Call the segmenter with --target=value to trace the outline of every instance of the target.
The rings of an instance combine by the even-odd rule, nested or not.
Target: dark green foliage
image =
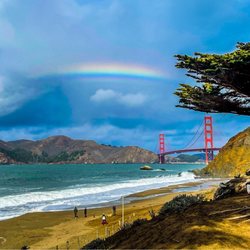
[[[151,218],[151,219],[155,219],[156,217],[156,212],[152,209],[149,210],[149,214]]]
[[[198,83],[202,83],[202,86],[192,86],[188,84],[180,84],[180,88],[174,93],[180,98],[177,107],[181,107],[199,111],[218,113],[231,113],[245,115],[250,115],[250,43],[238,43],[235,51],[221,55],[215,54],[209,54],[195,53],[195,56],[180,55],[176,55],[178,62],[175,67],[187,70],[187,76],[191,77]]]
[[[126,222],[125,222],[123,226],[120,227],[120,231],[129,229],[130,228],[131,228],[133,224]]]
[[[0,151],[12,159],[18,162],[25,163],[38,163],[36,162],[44,163],[59,162],[68,161],[72,161],[77,160],[80,156],[84,154],[84,150],[77,151],[71,152],[73,153],[62,152],[57,155],[53,156],[48,156],[48,154],[47,153],[43,151],[41,155],[35,154],[30,151],[18,148],[13,150],[11,150],[1,149],[0,147]]]
[[[189,155],[185,154],[181,154],[177,156],[178,160],[179,158],[181,162],[196,162],[200,160],[205,160],[205,154],[199,154]]]
[[[26,250],[30,249],[30,247],[26,245],[25,245],[21,247],[21,250]]]
[[[12,159],[13,159],[18,162],[29,163],[34,161],[35,157],[32,153],[32,152],[22,149],[18,149],[10,150],[0,149],[0,153],[1,152],[5,154]]]
[[[163,215],[169,213],[176,213],[184,211],[187,208],[194,205],[199,204],[205,201],[206,201],[203,195],[195,195],[197,196],[183,194],[176,197],[172,200],[163,205],[163,206],[160,211],[160,215]]]
[[[105,240],[103,239],[97,238],[81,248],[81,250],[84,249],[107,249],[105,242]]]
[[[138,219],[134,221],[132,225],[133,226],[138,226],[146,223],[147,221],[147,219]]]
[[[147,219],[138,219],[136,220],[132,223],[125,223],[123,227],[120,228],[120,231],[129,229],[130,228],[138,226],[146,223],[147,221]]]

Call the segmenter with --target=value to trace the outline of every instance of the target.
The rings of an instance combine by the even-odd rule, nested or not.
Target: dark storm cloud
[[[35,99],[31,100],[27,102],[18,109],[11,113],[7,115],[0,117],[0,127],[21,127],[28,126],[26,127],[33,126],[44,126],[52,128],[56,127],[65,126],[71,125],[71,108],[65,95],[59,87],[56,88],[42,95]]]

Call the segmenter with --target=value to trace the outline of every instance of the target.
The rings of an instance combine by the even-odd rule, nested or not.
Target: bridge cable
[[[193,145],[195,144],[193,143],[191,143],[195,140],[196,143],[198,141],[196,140],[195,139],[197,135],[204,123],[204,121],[202,121],[200,125],[196,131],[192,138],[184,148],[184,149],[188,149],[189,148]],[[197,138],[200,138],[200,134],[199,137]],[[202,132],[203,134],[203,131]]]
[[[200,138],[204,133],[204,131],[201,131],[200,135],[199,135],[195,141],[189,146],[191,148]]]

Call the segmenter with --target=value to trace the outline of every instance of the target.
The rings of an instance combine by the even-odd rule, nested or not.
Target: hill
[[[9,142],[0,141],[0,163],[4,164],[13,163],[145,163],[156,162],[158,159],[157,155],[152,152],[135,146],[119,147],[112,146],[110,145],[98,144],[94,141],[88,140],[75,140],[65,136],[53,136],[45,139],[36,141],[28,140],[9,141]]]
[[[206,167],[201,171],[201,175],[207,175],[219,177],[232,177],[236,175],[243,174],[245,173],[247,169],[250,169],[250,126],[247,129],[239,133],[235,136],[231,138],[228,142],[220,151],[213,161]]]
[[[89,140],[77,140],[64,136],[52,136],[45,139],[36,141],[28,140],[4,141],[0,141],[0,164],[27,163],[102,163],[151,163],[158,162],[158,158],[157,154],[145,149],[139,147],[133,146],[120,147],[96,143],[95,141]],[[190,163],[200,161],[204,158],[203,154],[191,155],[185,155],[183,154],[176,157],[166,156],[166,163],[179,162],[186,162]]]
[[[204,153],[200,153],[198,154],[189,155],[187,154],[181,154],[176,157],[176,160],[180,162],[194,163],[195,162],[204,162],[205,158],[205,154]]]
[[[191,205],[181,211],[177,211],[178,206],[186,204],[179,204],[173,200],[168,204],[173,204],[170,208],[169,212],[163,215],[155,217],[151,220],[138,220],[131,224],[127,224],[126,227],[105,240],[98,239],[86,245],[83,249],[249,249],[250,245],[249,230],[250,230],[249,217],[249,212],[250,200],[247,193],[243,193],[228,198],[207,202],[203,202]]]

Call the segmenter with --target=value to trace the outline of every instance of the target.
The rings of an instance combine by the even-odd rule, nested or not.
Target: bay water
[[[118,201],[123,196],[151,189],[164,187],[172,185],[198,181],[190,171],[191,170],[204,167],[204,165],[190,164],[166,164],[162,165],[156,164],[150,164],[154,169],[150,171],[139,170],[142,164],[80,164],[76,165],[72,164],[66,164],[64,165],[0,165],[0,220],[3,220],[21,215],[29,212],[46,211],[55,211],[71,209],[75,206],[82,208],[87,207],[89,208],[101,206],[108,203]],[[162,168],[166,169],[163,172]]]

